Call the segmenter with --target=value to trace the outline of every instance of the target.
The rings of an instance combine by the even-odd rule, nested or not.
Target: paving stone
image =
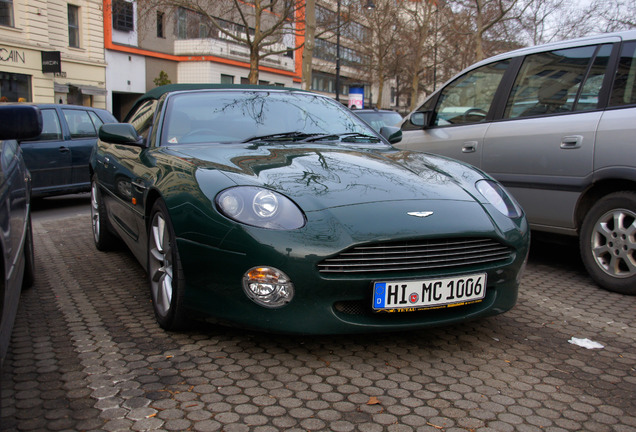
[[[461,325],[418,332],[348,336],[310,337],[271,335],[203,324],[183,333],[164,332],[155,323],[144,273],[126,249],[101,254],[93,247],[88,213],[63,220],[33,220],[38,277],[34,289],[24,291],[8,354],[2,372],[2,429],[7,432],[69,430],[112,431],[292,431],[461,431],[624,432],[636,432],[636,325],[633,321],[636,298],[603,291],[591,283],[573,249],[569,254],[547,248],[533,249],[522,284],[517,306],[506,314]],[[573,335],[603,342],[604,350],[588,350],[567,343]]]

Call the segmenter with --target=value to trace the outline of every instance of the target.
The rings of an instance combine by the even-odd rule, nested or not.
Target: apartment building
[[[25,101],[43,103],[67,103],[106,108],[106,64],[104,52],[102,0],[74,0],[70,2],[59,0],[0,0],[0,101]]]

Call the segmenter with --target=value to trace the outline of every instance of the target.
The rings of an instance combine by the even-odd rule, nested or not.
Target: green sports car
[[[92,228],[97,249],[106,250],[122,239],[147,272],[155,315],[160,327],[177,331],[195,318],[248,328],[287,333],[320,334],[407,330],[451,324],[502,313],[514,307],[529,246],[529,231],[524,213],[511,196],[495,181],[482,172],[457,161],[420,152],[398,151],[390,145],[402,139],[399,129],[385,126],[378,133],[334,100],[308,91],[265,87],[180,84],[155,88],[138,100],[123,123],[102,125],[90,162],[92,181]]]

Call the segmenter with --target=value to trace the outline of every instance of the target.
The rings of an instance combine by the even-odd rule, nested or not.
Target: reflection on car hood
[[[197,181],[205,183],[206,171],[215,170],[221,171],[238,185],[253,185],[266,187],[281,192],[295,201],[306,211],[363,203],[427,199],[470,201],[475,201],[460,185],[459,174],[472,183],[480,177],[477,172],[459,163],[425,154],[400,151],[386,147],[371,150],[354,146],[330,145],[273,145],[259,146],[242,144],[213,146],[204,145],[171,147],[168,151],[197,165]],[[454,171],[455,177],[448,173]]]

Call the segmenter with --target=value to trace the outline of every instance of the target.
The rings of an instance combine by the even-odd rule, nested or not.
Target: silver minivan
[[[394,146],[402,149],[431,152],[462,160],[483,169],[504,184],[525,209],[533,230],[578,236],[582,259],[592,279],[607,290],[636,295],[636,31],[626,31],[531,47],[496,56],[473,65],[449,81],[406,118],[402,124],[403,140]]]

